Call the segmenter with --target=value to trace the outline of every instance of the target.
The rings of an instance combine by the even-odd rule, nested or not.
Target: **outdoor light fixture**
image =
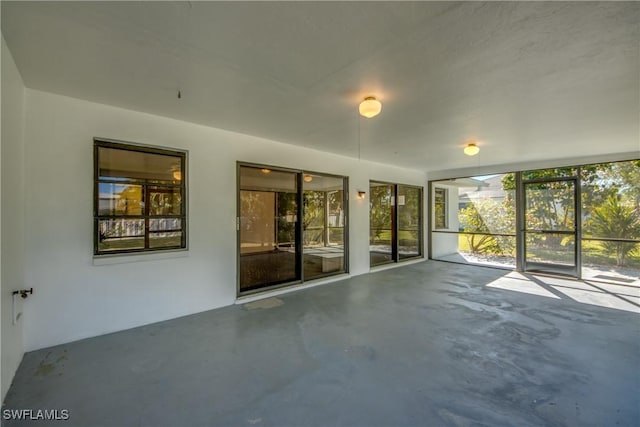
[[[469,156],[473,156],[477,154],[480,150],[478,146],[477,145],[473,143],[469,143],[464,149],[464,153]]]
[[[260,170],[262,173],[267,174],[271,173],[271,170],[266,168],[264,168]]]
[[[382,106],[381,102],[372,96],[368,96],[362,101],[359,106],[359,113],[363,116],[367,118],[371,118],[376,116],[381,112]]]
[[[182,179],[181,171],[179,170],[175,170],[177,171],[173,171],[173,176],[174,180],[179,181]]]
[[[357,197],[360,199],[364,199],[366,194],[366,192],[364,191],[358,191],[357,193]]]
[[[306,181],[307,183],[312,181],[313,179],[314,178],[310,175],[305,175],[303,179],[305,183]]]

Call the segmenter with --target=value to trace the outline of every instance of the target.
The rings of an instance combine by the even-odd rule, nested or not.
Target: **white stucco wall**
[[[236,160],[349,176],[350,250],[350,271],[353,275],[369,272],[368,233],[368,198],[360,201],[354,196],[359,188],[368,191],[370,179],[425,186],[427,176],[422,172],[390,167],[165,118],[28,89],[26,93],[27,115],[26,140],[26,285],[36,289],[24,316],[25,350],[31,350],[194,313],[235,303],[236,289]],[[93,186],[93,140],[94,136],[188,150],[189,250],[161,256],[147,255],[95,261],[93,257],[93,229],[92,208]]]
[[[1,98],[2,102],[1,117],[1,193],[2,197],[1,212],[1,299],[0,303],[1,329],[1,390],[3,401],[23,354],[23,335],[22,318],[14,325],[12,321],[12,292],[24,287],[24,144],[23,134],[24,126],[24,103],[25,89],[20,75],[3,37],[1,55]],[[22,308],[23,300],[18,298],[18,308]],[[30,301],[25,301],[25,306]]]

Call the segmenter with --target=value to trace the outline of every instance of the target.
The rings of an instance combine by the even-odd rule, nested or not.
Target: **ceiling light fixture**
[[[304,182],[308,182],[307,183],[312,181],[313,179],[314,178],[310,175],[305,175],[303,179],[304,179]]]
[[[466,145],[464,149],[464,153],[469,156],[473,156],[479,153],[480,149],[479,148],[475,143],[470,143]]]
[[[173,172],[173,176],[174,180],[179,181],[181,181],[182,177],[181,171],[180,170],[176,170],[174,171]]]
[[[260,170],[263,174],[267,174],[271,173],[271,170],[266,168],[262,168],[264,169],[260,169]]]
[[[372,96],[368,96],[360,103],[359,108],[359,114],[367,118],[371,118],[377,116],[381,112],[382,106],[381,102],[376,99],[376,98]]]

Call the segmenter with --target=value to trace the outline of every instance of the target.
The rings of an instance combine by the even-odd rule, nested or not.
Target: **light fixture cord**
[[[357,115],[358,125],[358,160],[360,163],[361,157],[361,118],[359,114]]]

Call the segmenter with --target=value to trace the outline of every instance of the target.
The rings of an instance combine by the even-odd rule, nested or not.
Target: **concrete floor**
[[[4,408],[69,409],[70,420],[56,425],[101,426],[522,426],[640,426],[640,314],[578,302],[549,286],[549,297],[486,286],[509,272],[440,262],[427,262],[392,269],[240,306],[235,306],[25,354]],[[6,426],[25,425],[11,420]],[[30,425],[47,425],[41,420]]]

